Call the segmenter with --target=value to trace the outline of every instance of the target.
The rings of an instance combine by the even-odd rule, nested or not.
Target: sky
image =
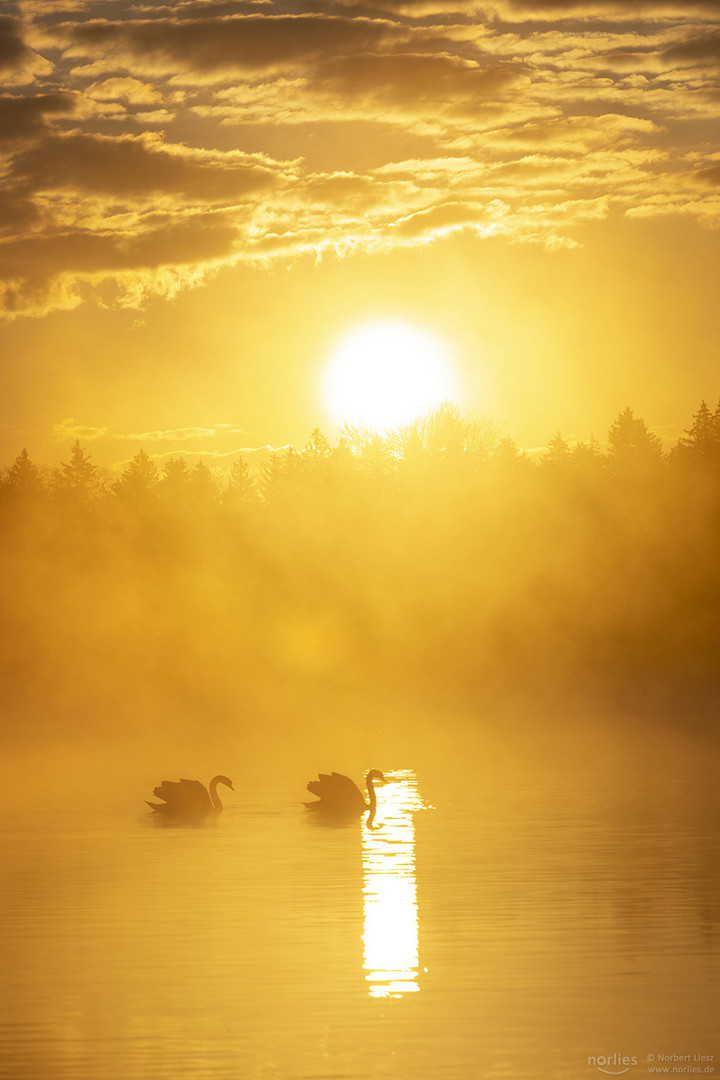
[[[569,440],[604,439],[615,415],[628,405],[670,445],[689,427],[700,401],[720,398],[720,0],[496,0],[367,0],[125,3],[108,0],[22,0],[0,7],[0,365],[0,466],[9,465],[24,446],[40,464],[57,464],[77,437],[98,464],[120,468],[142,447],[160,464],[174,455],[221,466],[270,446],[303,445],[316,425],[334,439],[339,425],[322,400],[321,383],[330,357],[344,333],[377,319],[397,319],[444,342],[461,406],[490,418],[522,447],[537,450],[559,430]]]

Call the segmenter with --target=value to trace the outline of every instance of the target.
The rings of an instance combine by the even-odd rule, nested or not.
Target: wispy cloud
[[[67,418],[53,426],[52,430],[54,438],[58,441],[79,440],[91,442],[109,435],[109,429],[96,427],[79,422],[73,418]]]
[[[57,440],[79,439],[87,441],[91,441],[102,438],[125,441],[146,442],[165,442],[210,441],[219,437],[247,435],[247,431],[227,423],[220,423],[207,427],[184,427],[161,430],[152,430],[140,432],[128,432],[114,431],[108,427],[98,427],[84,424],[73,418],[67,418],[53,426],[53,434]]]

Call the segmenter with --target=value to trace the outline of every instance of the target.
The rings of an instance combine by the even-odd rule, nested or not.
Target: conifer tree
[[[139,503],[146,502],[154,496],[159,482],[159,476],[157,467],[144,450],[140,449],[130,462],[115,485],[115,491],[118,496],[126,501]]]
[[[6,472],[4,479],[4,486],[14,495],[24,497],[31,497],[40,493],[42,485],[39,467],[30,458],[26,448],[24,447],[13,463]]]
[[[571,460],[571,451],[565,439],[559,430],[548,443],[543,462],[552,465],[565,464]]]
[[[70,462],[61,464],[57,477],[57,486],[64,497],[77,501],[89,502],[97,489],[97,470],[77,439],[71,447],[71,457]]]
[[[251,473],[250,466],[244,461],[242,457],[238,457],[233,463],[229,472],[226,490],[226,494],[230,500],[243,504],[251,501],[254,497],[256,492],[255,481]]]
[[[703,400],[693,418],[693,423],[691,427],[679,441],[676,449],[680,457],[695,461],[700,461],[713,466],[720,464],[720,402],[714,413],[709,409],[707,403]]]
[[[608,435],[608,453],[615,470],[620,473],[632,473],[652,466],[662,459],[662,444],[660,438],[648,430],[644,422],[640,417],[636,417],[630,408],[626,407],[618,416],[611,426]]]

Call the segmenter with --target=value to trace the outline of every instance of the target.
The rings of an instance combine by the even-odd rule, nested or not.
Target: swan
[[[307,790],[318,797],[318,801],[304,803],[307,808],[339,816],[348,816],[370,812],[368,820],[372,822],[376,809],[376,796],[374,783],[387,783],[381,771],[374,769],[367,773],[365,780],[369,801],[365,800],[362,792],[350,777],[334,772],[330,774],[319,774],[319,779],[308,782]]]
[[[164,802],[158,803],[146,801],[153,811],[178,818],[197,819],[221,813],[223,808],[216,788],[220,782],[234,791],[233,782],[224,775],[217,775],[210,781],[209,790],[198,780],[181,779],[177,782],[165,780],[158,786],[154,788],[153,794]]]

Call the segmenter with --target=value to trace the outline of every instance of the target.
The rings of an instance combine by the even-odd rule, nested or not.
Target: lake
[[[414,771],[401,761],[360,763],[383,769],[391,782],[378,790],[378,812],[372,830],[359,821],[337,826],[320,822],[301,805],[308,776],[257,770],[234,793],[220,787],[226,811],[205,827],[163,827],[142,804],[152,791],[138,782],[110,793],[101,785],[33,794],[4,811],[2,833],[4,955],[0,1076],[12,1080],[466,1080],[566,1080],[605,1075],[710,1075],[720,1069],[720,882],[718,789],[710,770],[642,774],[525,772],[517,781],[473,782],[470,770]]]

